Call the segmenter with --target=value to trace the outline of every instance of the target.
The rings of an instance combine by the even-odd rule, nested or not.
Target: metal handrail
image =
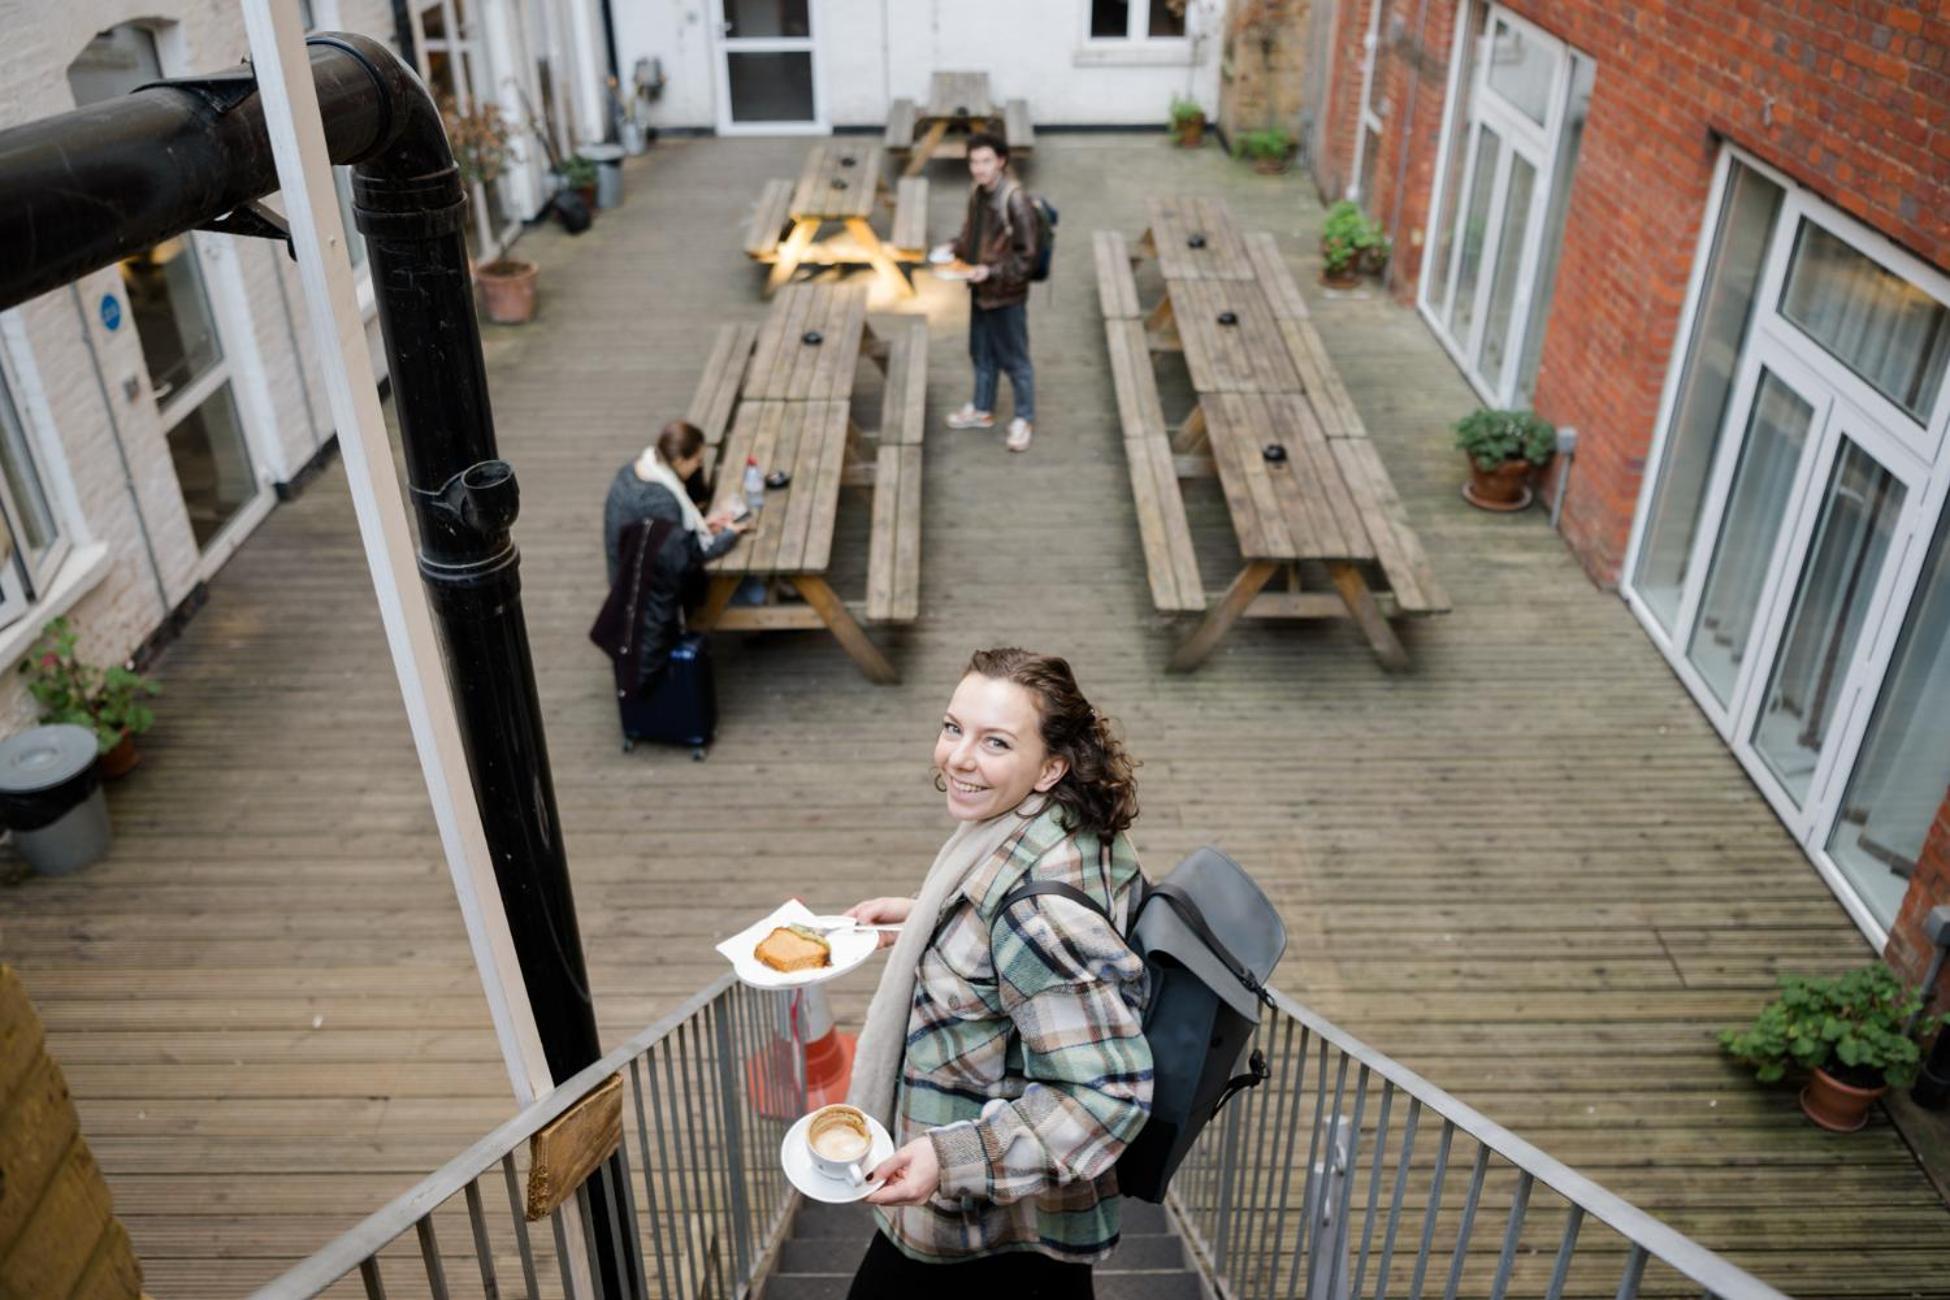
[[[1610,1229],[1624,1255],[1615,1293],[1620,1300],[1638,1296],[1649,1264],[1661,1264],[1708,1296],[1732,1300],[1783,1300],[1783,1293],[1582,1175],[1394,1060],[1276,990],[1254,1045],[1275,1061],[1271,1086],[1241,1095],[1205,1132],[1175,1179],[1169,1202],[1202,1276],[1222,1300],[1304,1296],[1310,1300],[1389,1295],[1411,1183],[1419,1184],[1420,1238],[1405,1293],[1418,1300],[1426,1286],[1441,1280],[1445,1298],[1462,1292],[1469,1245],[1491,1167],[1516,1173],[1494,1276],[1482,1292],[1497,1300],[1509,1293],[1520,1258],[1520,1250],[1540,1192],[1555,1193],[1565,1214],[1547,1286],[1533,1287],[1554,1300],[1564,1292],[1584,1230],[1591,1221]],[[1475,1144],[1465,1201],[1445,1220],[1442,1207],[1445,1180]],[[1435,1156],[1426,1168],[1416,1162],[1416,1134],[1431,1113],[1443,1122]],[[1440,1227],[1445,1241],[1453,1237],[1446,1280],[1431,1277]],[[1352,1198],[1365,1176],[1364,1210]],[[1304,1165],[1295,1162],[1302,1135],[1307,1147]],[[1405,1114],[1393,1124],[1390,1116],[1404,1097]],[[1378,1081],[1379,1113],[1368,1118]]]
[[[1637,1297],[1651,1267],[1670,1269],[1693,1293],[1733,1300],[1784,1300],[1783,1294],[1576,1171],[1276,989],[1254,1044],[1273,1061],[1270,1083],[1237,1097],[1206,1130],[1175,1178],[1168,1204],[1199,1272],[1218,1300],[1346,1300],[1355,1296],[1484,1295],[1499,1300],[1518,1287],[1557,1300],[1576,1267],[1615,1269],[1617,1300]],[[357,1271],[370,1298],[384,1297],[379,1253],[410,1230],[417,1233],[429,1291],[438,1300],[448,1293],[433,1215],[463,1195],[485,1293],[494,1295],[495,1247],[479,1184],[500,1165],[527,1295],[538,1296],[536,1251],[527,1234],[515,1162],[520,1146],[614,1074],[627,1080],[622,1183],[602,1188],[624,1212],[615,1254],[633,1265],[636,1295],[734,1300],[749,1295],[787,1226],[793,1203],[775,1154],[784,1131],[807,1106],[801,1041],[790,995],[752,991],[727,974],[478,1141],[413,1188],[255,1294],[258,1300],[307,1300]],[[1491,1176],[1514,1174],[1493,1278],[1470,1275],[1471,1241]],[[1539,1222],[1553,1196],[1565,1219],[1549,1245],[1550,1279],[1522,1277],[1526,1228]],[[551,1223],[564,1295],[579,1294],[569,1278],[569,1242],[559,1212]],[[1467,1163],[1466,1198],[1445,1208],[1446,1182]],[[1416,1143],[1430,1116],[1442,1122],[1432,1162]],[[1609,1229],[1609,1241],[1593,1247],[1593,1224]],[[604,1165],[589,1182],[612,1177]]]

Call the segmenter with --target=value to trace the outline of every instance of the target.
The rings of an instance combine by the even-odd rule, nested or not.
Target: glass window
[[[0,471],[4,476],[17,517],[12,522],[23,549],[37,553],[49,547],[57,540],[58,529],[33,456],[25,427],[5,382],[4,376],[0,376]]]
[[[1153,38],[1183,37],[1186,33],[1185,18],[1186,0],[1150,0],[1147,36]]]
[[[1535,170],[1527,160],[1513,152],[1494,273],[1482,341],[1480,363],[1483,375],[1494,383],[1501,374],[1506,352],[1511,314],[1524,251],[1535,182]]]
[[[1496,22],[1487,74],[1488,87],[1540,126],[1546,124],[1551,90],[1559,55],[1554,45],[1536,39],[1514,24],[1500,19]]]
[[[191,383],[221,360],[222,353],[195,251],[187,235],[163,242],[120,263],[123,282],[157,402],[164,403],[170,394]]]
[[[808,0],[725,0],[724,9],[727,26],[725,34],[728,38],[795,38],[808,36],[810,31]]]
[[[1460,262],[1450,329],[1457,339],[1466,340],[1473,317],[1475,294],[1493,189],[1492,183],[1500,150],[1499,137],[1485,125],[1478,128],[1475,161],[1472,171],[1468,208],[1459,234],[1461,242]]]
[[[1728,703],[1744,656],[1802,450],[1810,434],[1815,408],[1769,372],[1763,369],[1687,654],[1716,698]]]
[[[1522,354],[1519,361],[1516,386],[1520,407],[1532,405],[1546,322],[1552,300],[1568,215],[1569,196],[1595,81],[1595,62],[1572,52],[1570,96],[1552,175],[1552,189],[1542,228],[1544,242],[1524,332]]]
[[[1781,188],[1751,169],[1731,163],[1721,218],[1707,265],[1654,494],[1649,505],[1633,588],[1655,619],[1671,633],[1678,611],[1702,504],[1721,434],[1735,370],[1752,321],[1755,296],[1769,238],[1784,195]]]
[[[1950,511],[1946,511],[1925,561],[1911,606],[1828,844],[1830,854],[1869,909],[1885,927],[1893,922],[1946,789],[1950,789]]]
[[[1807,556],[1753,736],[1756,750],[1798,805],[1804,801],[1825,741],[1906,495],[1902,484],[1862,449],[1845,439],[1836,457],[1817,528]]]
[[[815,108],[811,54],[807,52],[736,52],[726,54],[732,119],[739,122],[779,122],[815,120]]]
[[[254,498],[258,490],[230,385],[225,383],[168,431],[167,440],[176,475],[198,548],[205,547],[238,510]]]
[[[96,35],[67,68],[67,77],[77,106],[85,106],[124,95],[144,84],[163,79],[153,33],[130,23]]]
[[[1130,5],[1127,0],[1091,0],[1091,37],[1101,39],[1124,39],[1130,35]]]
[[[1447,292],[1448,275],[1453,239],[1441,237],[1454,229],[1455,214],[1461,199],[1462,174],[1468,151],[1470,112],[1469,98],[1474,82],[1478,44],[1475,36],[1482,30],[1484,9],[1479,0],[1473,0],[1468,6],[1469,21],[1459,47],[1459,65],[1455,72],[1457,93],[1442,185],[1440,215],[1433,229],[1437,232],[1429,272],[1427,295],[1431,306],[1441,312]]]
[[[1834,357],[1914,417],[1925,419],[1950,357],[1950,310],[1908,281],[1886,269],[1821,226],[1802,219],[1779,310]]]

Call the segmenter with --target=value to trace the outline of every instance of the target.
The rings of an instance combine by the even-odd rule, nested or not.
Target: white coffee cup
[[[856,1108],[835,1103],[821,1108],[811,1115],[805,1131],[806,1146],[814,1167],[826,1176],[856,1186],[866,1183],[873,1138],[866,1115]]]

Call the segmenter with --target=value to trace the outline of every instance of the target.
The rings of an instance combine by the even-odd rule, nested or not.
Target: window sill
[[[0,664],[10,669],[30,648],[46,622],[69,611],[104,579],[112,565],[108,543],[95,542],[73,549],[62,563],[47,593],[18,620],[0,631]]]
[[[1187,38],[1161,38],[1154,41],[1120,41],[1090,42],[1076,48],[1073,54],[1073,66],[1089,67],[1146,66],[1159,67],[1186,67],[1194,64],[1193,43]]]

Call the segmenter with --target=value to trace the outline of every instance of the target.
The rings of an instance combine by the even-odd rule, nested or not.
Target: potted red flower
[[[50,620],[20,668],[31,696],[40,707],[40,723],[70,723],[92,729],[100,750],[102,775],[111,779],[125,774],[141,761],[133,739],[153,727],[154,712],[145,701],[161,693],[161,685],[123,665],[101,669],[79,658],[76,648],[78,637],[66,616]]]
[[[1921,1041],[1942,1024],[1942,1016],[1921,1017],[1922,992],[1905,988],[1885,965],[1875,964],[1835,977],[1784,976],[1779,981],[1781,995],[1765,1006],[1747,1029],[1723,1031],[1719,1040],[1725,1052],[1754,1069],[1759,1082],[1777,1082],[1795,1067],[1809,1072],[1809,1081],[1800,1094],[1801,1109],[1815,1124],[1835,1132],[1852,1132],[1866,1125],[1869,1108],[1891,1088],[1911,1083],[1921,1066]]]

